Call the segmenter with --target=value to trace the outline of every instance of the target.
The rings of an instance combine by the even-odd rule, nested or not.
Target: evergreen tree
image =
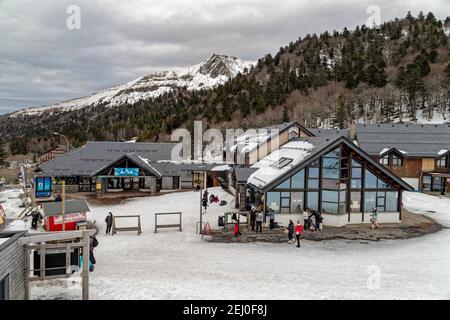
[[[5,152],[4,145],[5,145],[3,141],[0,141],[0,166],[5,164],[6,159],[7,155],[6,150]]]
[[[384,87],[387,82],[387,76],[385,70],[386,65],[384,61],[383,52],[383,45],[381,39],[377,38],[369,44],[367,58],[369,65],[366,70],[365,75],[365,79],[367,83],[371,86],[378,87]]]
[[[343,98],[344,97],[340,97],[338,103],[337,107],[335,111],[335,114],[332,120],[333,125],[339,128],[345,128],[348,120],[348,112],[347,107]]]
[[[284,123],[289,122],[290,120],[288,111],[286,106],[284,106],[283,111],[282,118],[281,122]]]

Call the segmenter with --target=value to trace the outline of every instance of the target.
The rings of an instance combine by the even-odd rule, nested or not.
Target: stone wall
[[[74,193],[78,193],[79,191],[79,185],[66,185],[65,187],[65,191],[67,194]],[[62,193],[62,186],[60,185],[54,185],[53,188],[53,195],[60,194]]]

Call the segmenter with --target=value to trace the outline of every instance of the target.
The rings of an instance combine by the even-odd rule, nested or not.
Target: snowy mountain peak
[[[10,116],[15,117],[19,115],[39,115],[45,112],[62,112],[102,105],[109,107],[113,107],[126,104],[133,105],[140,101],[150,100],[178,88],[185,88],[191,91],[211,88],[224,83],[234,77],[239,73],[243,73],[255,63],[241,60],[235,57],[225,55],[213,54],[208,59],[198,64],[181,71],[164,71],[151,73],[130,82],[120,85],[95,93],[91,96],[74,99],[47,106],[29,108],[21,110],[11,114]]]

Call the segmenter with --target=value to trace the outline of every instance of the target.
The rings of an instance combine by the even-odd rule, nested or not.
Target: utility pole
[[[65,180],[63,180],[62,183],[62,202],[61,200],[62,206],[61,212],[62,214],[62,231],[65,231]]]
[[[200,224],[199,228],[200,232],[198,233],[202,234],[202,197],[203,189],[200,189],[200,203],[199,201],[200,205]]]
[[[69,142],[68,138],[64,135],[57,132],[54,132],[54,135],[58,135],[64,138],[66,143],[66,152],[69,152],[70,148]]]

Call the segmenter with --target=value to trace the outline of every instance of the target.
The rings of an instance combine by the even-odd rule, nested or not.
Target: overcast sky
[[[256,60],[268,53],[275,53],[279,48],[309,33],[324,31],[365,24],[370,15],[366,10],[373,4],[380,8],[381,21],[405,16],[409,9],[415,16],[421,10],[425,12],[432,11],[439,18],[444,19],[446,13],[450,15],[450,0],[370,0],[310,0],[121,0],[0,0],[0,114],[26,107],[50,104],[71,98],[83,96],[136,78],[153,71],[182,68],[198,63],[214,53],[233,55],[246,60]],[[81,10],[80,29],[71,30],[67,26],[67,19],[75,28],[77,20],[67,10],[70,5],[77,5]]]

